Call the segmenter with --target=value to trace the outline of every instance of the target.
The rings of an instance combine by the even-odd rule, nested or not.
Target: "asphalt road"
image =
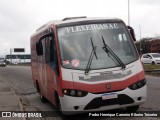
[[[25,111],[55,111],[52,113],[56,116],[55,117],[49,118],[42,118],[40,119],[47,120],[55,120],[59,119],[59,120],[63,119],[61,115],[58,115],[60,114],[56,112],[54,106],[48,102],[49,103],[41,103],[40,99],[39,98],[39,94],[37,93],[35,87],[34,89],[31,73],[31,68],[28,66],[8,66],[6,67],[0,67],[0,76],[9,83],[21,100]],[[156,77],[146,76],[147,81],[148,91],[147,95],[148,95],[146,103],[141,106],[139,110],[140,111],[160,111],[160,78]],[[114,117],[110,118],[102,117],[94,117],[94,119],[99,120],[103,120],[107,119],[112,120],[122,119],[123,120],[137,120],[141,119],[150,120],[160,120],[160,118],[158,117],[134,117]],[[93,117],[87,117],[82,119],[88,120],[93,119]],[[79,119],[81,118],[77,118],[75,119]],[[26,118],[29,120],[31,119]]]

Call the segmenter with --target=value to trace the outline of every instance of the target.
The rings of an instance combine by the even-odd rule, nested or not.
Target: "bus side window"
[[[50,42],[50,47],[49,45],[50,53],[50,64],[53,69],[54,69],[56,74],[59,75],[59,68],[58,64],[57,53],[56,49],[55,40],[53,37],[51,37]]]
[[[50,63],[48,64],[53,63],[54,63],[55,59],[54,61],[54,42],[52,41],[54,41],[52,37],[47,37],[45,40],[45,57],[46,63]]]
[[[59,74],[59,70],[58,63],[57,54],[56,47],[55,43],[54,34],[48,34],[47,36],[47,34],[43,36],[43,38],[45,41],[44,40],[45,44],[45,48],[44,46],[45,50],[45,63],[49,65],[55,72],[58,76]]]

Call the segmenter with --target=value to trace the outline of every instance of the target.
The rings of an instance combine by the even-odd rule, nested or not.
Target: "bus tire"
[[[38,93],[40,93],[40,90],[39,85],[37,80],[36,83],[36,88]]]
[[[133,106],[127,107],[127,111],[131,112],[135,112],[139,109],[139,105],[135,105],[137,106]]]
[[[62,113],[61,104],[57,93],[55,93],[56,106],[57,112],[58,110],[61,114]]]

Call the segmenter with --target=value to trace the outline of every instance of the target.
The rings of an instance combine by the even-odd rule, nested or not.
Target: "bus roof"
[[[62,20],[56,20],[50,21],[42,26],[35,31],[37,32],[43,30],[53,24],[60,27],[61,25],[61,27],[67,24],[73,24],[78,22],[82,23],[87,22],[91,23],[89,22],[99,22],[97,21],[101,22],[103,21],[104,22],[122,22],[122,20],[118,18],[105,18],[107,17],[100,18],[96,18],[98,17],[94,18],[80,17],[72,17],[70,18],[65,18]]]

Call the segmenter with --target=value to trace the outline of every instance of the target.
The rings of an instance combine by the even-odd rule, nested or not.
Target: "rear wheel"
[[[127,107],[127,111],[131,112],[135,112],[139,109],[139,105],[135,106]]]
[[[38,82],[36,80],[36,84],[37,92],[40,93],[40,90]]]
[[[47,100],[42,94],[40,90],[40,98],[42,103],[48,102],[47,101]]]
[[[43,103],[47,102],[47,99],[43,96],[39,86],[38,81],[36,81],[36,86],[38,94],[39,92],[41,102]]]

